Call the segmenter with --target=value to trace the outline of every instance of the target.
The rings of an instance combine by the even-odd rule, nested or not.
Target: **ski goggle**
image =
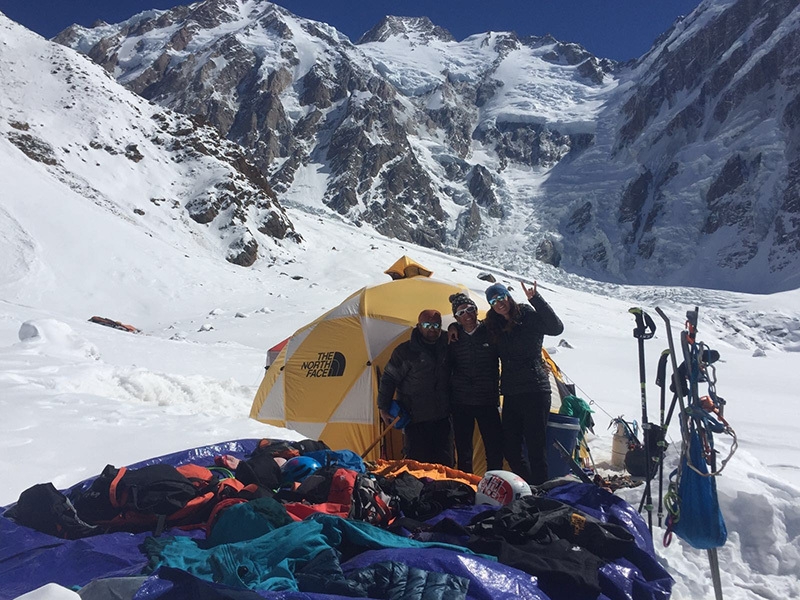
[[[498,302],[504,301],[508,299],[508,295],[506,294],[500,294],[496,296],[489,300],[489,305],[493,306]]]
[[[419,324],[423,329],[431,329],[438,330],[442,327],[439,323],[431,322],[423,322]]]
[[[459,310],[454,313],[454,316],[459,317],[463,316],[464,314],[477,312],[477,308],[474,306],[471,305]]]

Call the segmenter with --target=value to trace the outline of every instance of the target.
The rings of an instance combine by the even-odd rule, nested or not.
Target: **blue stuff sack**
[[[701,475],[688,466],[686,456],[682,456],[680,467],[681,475],[678,492],[680,512],[679,517],[672,527],[672,532],[696,549],[710,549],[723,546],[727,539],[727,530],[719,506],[715,478]],[[691,433],[689,452],[692,464],[703,473],[709,473],[698,432]]]

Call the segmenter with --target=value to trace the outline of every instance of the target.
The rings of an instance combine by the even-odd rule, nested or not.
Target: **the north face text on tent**
[[[303,362],[301,368],[305,373],[305,377],[339,377],[344,374],[346,366],[346,360],[344,355],[339,352],[332,351],[330,352],[319,352],[316,361],[309,361]]]

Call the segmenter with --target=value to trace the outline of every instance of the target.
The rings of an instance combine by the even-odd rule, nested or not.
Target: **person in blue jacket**
[[[491,341],[497,345],[501,366],[500,390],[503,396],[502,419],[505,457],[512,471],[524,478],[529,484],[538,485],[548,480],[546,453],[546,431],[551,402],[551,392],[548,370],[542,357],[543,336],[562,334],[564,325],[550,306],[537,291],[537,285],[535,281],[531,289],[521,284],[530,305],[516,303],[505,286],[497,283],[486,289],[485,296],[491,307],[484,321]]]

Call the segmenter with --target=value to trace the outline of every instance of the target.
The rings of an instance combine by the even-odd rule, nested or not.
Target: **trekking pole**
[[[670,354],[669,354],[672,366],[672,375],[674,394],[670,409],[665,422],[665,427],[670,423],[676,400],[679,401],[681,413],[685,412],[685,407],[683,399],[686,394],[685,382],[678,365],[674,341],[672,333],[670,320],[660,307],[655,307],[656,311],[665,323]],[[682,438],[684,438],[684,428],[681,426]],[[679,419],[682,425],[683,420]]]
[[[667,348],[661,354],[657,368],[656,384],[660,389],[660,427],[658,447],[659,448],[658,469],[659,481],[657,518],[658,516],[658,526],[661,527],[663,523],[663,476],[664,456],[666,448],[665,408],[666,398],[666,368],[670,352]]]
[[[658,507],[657,511],[658,521],[658,526],[661,527],[663,523],[663,459],[667,445],[665,437],[666,432],[665,423],[666,368],[669,355],[669,349],[665,349],[661,354],[657,367],[655,383],[660,389],[659,418],[659,428],[655,431],[651,423],[650,430],[654,437],[657,453],[652,459],[656,464],[659,478],[658,497]],[[643,494],[640,504],[640,513],[645,502],[645,495]]]
[[[400,420],[402,415],[398,414],[384,430],[366,449],[361,455],[361,458],[364,459],[371,450],[384,439],[384,438],[394,427]]]
[[[675,350],[675,343],[672,337],[672,327],[668,316],[657,306],[655,310],[664,321],[664,326],[667,332],[668,349],[661,353],[661,358],[658,364],[658,373],[656,379],[656,385],[663,385],[661,392],[661,402],[662,436],[660,444],[661,448],[661,462],[659,466],[658,480],[659,492],[659,526],[662,526],[663,493],[664,487],[664,456],[667,446],[666,437],[676,405],[680,399],[681,415],[686,410],[682,399],[686,395],[683,377],[685,366],[678,366]],[[669,359],[672,364],[672,398],[666,418],[664,418],[664,402],[666,394],[666,364]],[[681,433],[681,440],[684,436],[683,419],[680,417]]]
[[[701,406],[701,402],[698,387],[701,363],[703,356],[702,349],[698,354],[698,345],[696,340],[699,315],[699,307],[695,306],[695,310],[686,312],[686,319],[685,328],[681,335],[681,340],[689,383],[689,404],[696,407]],[[716,600],[723,600],[720,571],[718,557],[717,548],[708,548],[707,552],[712,581]],[[712,452],[709,458],[709,464],[712,473],[716,472],[716,457]]]
[[[644,341],[653,337],[656,328],[652,319],[645,311],[638,307],[632,307],[628,312],[634,315],[636,322],[636,327],[633,331],[633,335],[638,341],[639,368],[642,415],[642,424],[645,455],[645,484],[644,499],[647,503],[643,505],[648,510],[648,527],[652,536],[652,502],[650,485],[651,473],[651,461],[649,443],[650,434],[647,413]]]

